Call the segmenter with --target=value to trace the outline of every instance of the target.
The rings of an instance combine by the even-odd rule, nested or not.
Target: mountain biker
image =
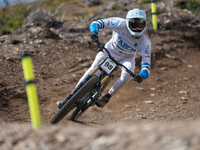
[[[115,17],[94,21],[90,25],[91,38],[93,42],[98,41],[98,34],[100,29],[111,30],[113,31],[111,39],[106,43],[105,48],[108,49],[111,54],[117,61],[125,66],[134,73],[135,66],[135,62],[136,52],[140,52],[142,57],[141,66],[141,70],[139,74],[135,76],[134,81],[141,83],[143,80],[148,78],[150,74],[151,48],[151,42],[149,37],[145,31],[147,27],[147,23],[146,15],[144,11],[137,8],[129,10],[127,14],[126,19]],[[100,99],[96,101],[96,105],[103,108],[109,100],[119,89],[125,85],[130,81],[132,77],[125,70],[121,69],[121,74],[120,78],[116,81],[107,94]],[[96,56],[94,61],[90,68],[86,72],[77,85],[108,55],[100,51]],[[61,108],[63,104],[63,101],[57,102],[59,108]],[[70,98],[73,94],[73,92],[68,95],[66,99]]]

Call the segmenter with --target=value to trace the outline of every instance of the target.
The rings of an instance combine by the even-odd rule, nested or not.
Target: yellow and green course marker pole
[[[26,90],[28,99],[30,114],[31,118],[32,126],[33,129],[37,129],[41,126],[41,122],[39,108],[37,93],[36,87],[35,84],[35,78],[33,70],[33,68],[31,56],[29,53],[25,52],[21,54],[22,64],[24,75],[26,87]]]
[[[151,7],[152,21],[154,31],[157,31],[157,22],[156,9],[156,0],[151,0]]]

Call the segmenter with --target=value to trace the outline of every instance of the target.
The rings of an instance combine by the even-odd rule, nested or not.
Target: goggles
[[[146,20],[141,18],[130,18],[132,19],[127,19],[128,23],[128,27],[134,32],[141,32],[146,26]]]

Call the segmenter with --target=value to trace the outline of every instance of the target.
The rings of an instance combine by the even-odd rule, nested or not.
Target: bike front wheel
[[[74,107],[75,106],[75,102],[79,99],[83,97],[87,92],[89,92],[98,81],[98,77],[96,76],[92,76],[76,93],[71,97],[72,98],[68,100],[65,104],[53,118],[51,121],[51,124],[55,124],[60,122]]]

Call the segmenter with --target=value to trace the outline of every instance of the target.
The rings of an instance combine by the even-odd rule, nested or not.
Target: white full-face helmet
[[[146,19],[146,13],[144,11],[137,8],[135,8],[133,9],[128,11],[126,18],[126,24],[128,29],[130,33],[133,37],[137,38],[141,37],[144,32],[145,31],[147,26]]]

